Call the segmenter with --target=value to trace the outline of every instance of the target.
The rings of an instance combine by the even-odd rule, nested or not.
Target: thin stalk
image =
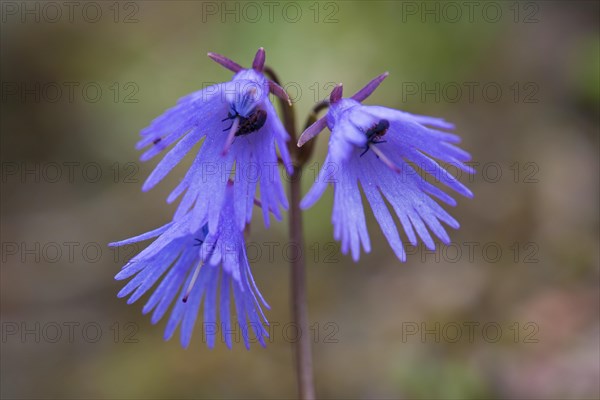
[[[295,322],[301,334],[295,344],[296,349],[296,367],[299,395],[299,399],[310,400],[315,399],[311,345],[309,330],[305,266],[302,212],[299,205],[301,197],[301,166],[294,166],[294,171],[290,181],[290,207],[289,214],[290,218],[289,229],[290,242],[298,249],[298,255],[290,260],[291,272],[292,309]]]
[[[295,127],[295,117],[294,108],[279,98],[284,127],[291,137],[289,150],[293,163],[293,170],[290,180],[289,240],[298,250],[298,256],[292,258],[290,262],[291,272],[291,295],[292,317],[300,333],[298,340],[294,343],[295,347],[295,354],[296,374],[299,398],[303,400],[315,400],[314,379],[311,346],[309,331],[306,280],[306,266],[304,256],[304,238],[302,218],[302,213],[300,208],[302,167],[306,158],[301,156],[301,150],[296,145],[297,135]],[[266,66],[263,71],[271,80],[280,85],[278,77],[272,69]]]

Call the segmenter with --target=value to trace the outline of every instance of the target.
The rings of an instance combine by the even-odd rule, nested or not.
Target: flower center
[[[228,115],[223,121],[239,119],[239,123],[234,135],[235,137],[240,136],[244,136],[259,130],[259,129],[263,127],[267,119],[267,112],[257,107],[248,117],[244,117],[238,113],[234,106],[232,111],[230,111]],[[227,131],[231,129],[233,125],[233,123],[228,127],[222,131]]]
[[[244,136],[256,131],[263,127],[265,123],[267,118],[267,112],[261,109],[257,109],[246,118],[240,116],[240,123],[238,128],[234,136]]]
[[[385,143],[386,141],[380,139],[387,133],[387,131],[389,128],[389,121],[385,119],[381,119],[380,121],[375,124],[364,133],[367,137],[367,141],[364,152],[360,154],[361,158],[369,149],[372,145],[381,143]]]
[[[375,143],[375,141],[380,139],[381,137],[385,135],[389,127],[389,120],[382,119],[376,124],[369,128],[365,133],[369,142]]]

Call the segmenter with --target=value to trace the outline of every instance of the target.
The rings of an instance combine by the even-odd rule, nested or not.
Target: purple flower
[[[266,54],[262,48],[256,53],[252,68],[246,69],[220,55],[209,53],[210,58],[236,73],[231,81],[211,86],[180,99],[176,105],[154,120],[150,126],[141,131],[142,139],[136,144],[138,149],[150,147],[141,157],[142,162],[150,159],[172,144],[176,143],[156,167],[143,185],[144,192],[151,189],[168,174],[197,143],[204,140],[191,166],[179,184],[169,195],[167,201],[170,203],[183,194],[182,198],[174,217],[176,221],[191,212],[193,217],[190,227],[194,231],[200,229],[200,221],[208,221],[209,231],[216,231],[218,218],[225,202],[225,189],[230,179],[234,181],[233,212],[235,216],[233,220],[240,230],[250,221],[255,193],[259,190],[265,224],[269,226],[269,211],[281,220],[280,206],[287,210],[288,204],[278,171],[277,147],[284,165],[291,173],[292,167],[286,143],[290,139],[267,95],[271,92],[289,101],[283,89],[262,74]]]
[[[263,324],[269,325],[260,306],[269,307],[258,290],[252,276],[246,252],[243,234],[237,227],[234,218],[233,201],[234,187],[227,185],[224,206],[220,214],[220,222],[216,231],[210,233],[206,221],[200,224],[202,228],[193,232],[189,231],[192,217],[190,213],[155,230],[109,245],[120,246],[156,238],[151,244],[127,263],[114,279],[121,280],[133,277],[119,293],[119,297],[129,296],[128,305],[134,302],[156,285],[155,289],[143,308],[143,314],[153,312],[151,320],[154,325],[163,317],[175,300],[164,334],[165,340],[169,340],[180,323],[180,341],[185,348],[189,345],[196,319],[203,299],[204,309],[204,334],[209,347],[213,348],[219,326],[229,349],[232,344],[232,333],[239,329],[248,349],[250,342],[248,324],[252,329],[256,338],[264,347],[264,338],[269,336]],[[232,324],[230,317],[230,299],[232,291],[238,324]],[[217,326],[217,303],[221,324]]]
[[[429,230],[445,244],[451,242],[442,222],[455,229],[459,227],[459,223],[436,202],[434,198],[450,206],[456,205],[456,201],[439,188],[426,181],[412,165],[434,177],[440,182],[463,196],[472,197],[472,192],[451,175],[436,159],[470,173],[474,171],[464,163],[470,160],[470,154],[453,145],[461,140],[458,136],[441,130],[453,129],[453,125],[441,119],[413,114],[378,106],[366,106],[361,104],[387,76],[387,72],[375,79],[350,98],[342,98],[342,85],[337,86],[331,93],[329,110],[326,116],[317,121],[306,130],[298,142],[299,147],[327,126],[331,131],[328,156],[316,182],[300,204],[305,209],[313,205],[321,196],[329,183],[334,186],[334,200],[332,220],[335,240],[341,240],[342,252],[346,254],[350,250],[355,261],[359,259],[361,245],[367,253],[371,247],[359,187],[359,183],[385,236],[400,261],[406,261],[406,254],[396,226],[385,200],[391,205],[411,244],[417,245],[417,234],[429,250],[436,249]]]

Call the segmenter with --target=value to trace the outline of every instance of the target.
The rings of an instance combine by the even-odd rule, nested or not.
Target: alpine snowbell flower
[[[472,197],[472,193],[435,160],[440,160],[469,173],[474,171],[464,163],[470,160],[470,155],[453,144],[460,142],[459,136],[443,131],[454,129],[453,125],[441,119],[413,114],[378,106],[366,106],[361,104],[387,76],[387,72],[376,78],[350,98],[342,98],[342,86],[338,85],[331,93],[329,113],[305,130],[298,143],[299,147],[323,130],[327,126],[331,132],[328,155],[316,181],[301,203],[301,207],[305,209],[313,205],[322,195],[328,184],[334,185],[334,201],[332,219],[335,239],[340,241],[344,255],[350,250],[355,261],[359,260],[361,243],[364,251],[369,252],[371,247],[359,187],[359,183],[384,234],[396,255],[402,261],[406,261],[406,254],[396,226],[385,200],[391,205],[412,245],[417,246],[417,233],[428,249],[436,249],[428,228],[446,245],[451,241],[441,222],[456,229],[460,224],[440,206],[433,197],[450,206],[456,205],[456,201],[445,192],[425,180],[413,166],[432,175],[440,182],[463,196]]]
[[[240,231],[250,221],[255,193],[259,190],[265,224],[269,226],[269,211],[278,219],[282,219],[280,208],[287,209],[288,204],[278,171],[278,159],[282,162],[291,174],[292,167],[286,143],[289,137],[269,99],[269,92],[290,102],[286,92],[279,86],[265,77],[263,73],[266,52],[261,48],[257,52],[251,68],[246,70],[234,62],[220,55],[209,53],[208,57],[236,73],[231,81],[210,86],[180,99],[176,105],[157,118],[146,128],[141,131],[142,138],[137,144],[137,149],[149,148],[141,157],[142,162],[150,159],[172,144],[176,143],[159,163],[143,185],[144,192],[151,189],[168,174],[197,143],[204,140],[190,168],[179,184],[169,195],[167,201],[171,203],[184,193],[173,220],[185,217],[191,209],[192,216],[191,231],[198,231],[200,222],[207,220],[210,232],[216,231],[218,218],[224,206],[227,182],[231,179],[235,182],[233,200],[235,217],[233,221]],[[279,149],[280,159],[275,148]]]
[[[204,297],[204,336],[209,347],[213,348],[219,326],[227,346],[231,349],[233,333],[239,329],[248,349],[250,342],[248,324],[258,341],[264,346],[264,338],[269,336],[263,324],[268,324],[260,304],[269,307],[258,290],[251,273],[242,232],[238,229],[234,219],[233,198],[235,190],[230,183],[225,189],[224,206],[219,215],[220,221],[216,231],[210,233],[205,219],[197,231],[190,231],[192,216],[190,212],[181,218],[152,231],[109,245],[121,246],[156,238],[151,244],[127,263],[114,279],[121,280],[134,276],[119,293],[119,297],[130,296],[127,304],[132,304],[159,282],[143,309],[144,314],[153,311],[151,320],[154,325],[163,317],[175,300],[164,334],[165,340],[169,340],[180,323],[181,344],[185,347],[189,345],[195,322]],[[237,316],[237,326],[232,324],[230,317],[230,302],[232,292]],[[220,325],[217,325],[217,308],[220,315]]]

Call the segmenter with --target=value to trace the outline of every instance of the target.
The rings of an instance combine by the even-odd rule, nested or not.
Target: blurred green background
[[[1,299],[2,336],[0,393],[3,398],[294,398],[295,388],[289,312],[289,271],[284,250],[287,221],[276,223],[267,231],[257,218],[248,240],[262,251],[251,260],[255,277],[272,310],[266,314],[275,327],[271,344],[246,351],[240,342],[229,352],[223,343],[208,351],[197,328],[189,350],[182,350],[177,340],[162,342],[164,320],[155,327],[141,314],[142,302],[129,306],[115,297],[122,284],[112,278],[132,253],[132,248],[117,254],[105,244],[159,226],[170,219],[175,208],[163,201],[187,169],[184,164],[149,194],[139,189],[157,161],[140,164],[134,147],[138,131],[182,96],[213,82],[225,81],[232,75],[205,57],[208,51],[224,54],[247,66],[260,46],[294,98],[299,125],[314,103],[328,94],[334,82],[343,82],[349,94],[385,70],[391,75],[367,102],[453,120],[478,169],[474,178],[460,177],[476,194],[473,200],[460,199],[452,213],[463,226],[450,234],[455,245],[432,254],[413,247],[405,265],[398,262],[368,211],[373,251],[356,263],[340,253],[329,224],[332,203],[331,188],[317,205],[305,213],[309,298],[317,392],[322,398],[533,398],[598,398],[600,367],[598,212],[599,55],[598,2],[435,2],[365,1],[272,3],[167,1],[83,2],[68,7],[62,2],[1,2],[1,230],[2,240]],[[306,191],[327,149],[325,131],[302,183]],[[270,257],[269,243],[278,243]]]

